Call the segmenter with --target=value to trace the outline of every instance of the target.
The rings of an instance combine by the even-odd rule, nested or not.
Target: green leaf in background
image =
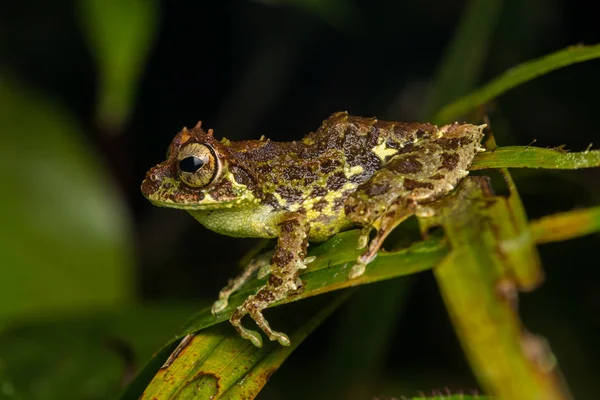
[[[0,89],[0,125],[4,131],[0,148],[0,179],[2,186],[0,219],[0,320],[39,316],[49,317],[57,313],[121,306],[129,302],[132,292],[132,246],[130,238],[130,220],[119,194],[105,172],[100,161],[68,113],[56,103],[39,94],[28,91],[3,73]]]
[[[198,304],[188,303],[179,303],[167,305],[149,305],[102,313],[92,312],[71,315],[50,321],[37,321],[3,329],[0,333],[0,399],[73,400],[115,399],[140,366],[140,362],[146,361],[156,349],[166,341],[178,327],[183,319],[196,308]]]
[[[425,119],[429,119],[438,110],[444,105],[468,93],[477,83],[489,50],[489,46],[503,5],[501,0],[470,0],[461,17],[459,24],[440,64],[425,106],[423,112]]]
[[[356,21],[360,18],[360,13],[353,0],[330,0],[326,1],[318,0],[255,0],[258,2],[267,5],[294,6],[319,17],[333,26],[339,29],[345,26],[350,26],[350,23]]]
[[[508,70],[504,73],[470,94],[442,108],[435,116],[433,122],[439,124],[451,122],[463,116],[471,110],[488,102],[513,88],[552,71],[577,63],[600,57],[600,45],[585,46],[581,45],[571,47],[519,65]]]
[[[530,227],[534,240],[538,243],[548,243],[562,241],[577,238],[590,234],[600,232],[600,206],[596,206],[588,209],[581,209],[550,215],[531,222]]]
[[[118,131],[127,120],[133,107],[139,80],[145,66],[145,62],[153,41],[159,15],[159,2],[155,0],[80,0],[80,17],[82,27],[96,62],[99,74],[97,116],[99,123],[111,131]]]

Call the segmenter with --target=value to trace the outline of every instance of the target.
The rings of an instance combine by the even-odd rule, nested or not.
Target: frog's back
[[[264,140],[228,143],[238,164],[247,166],[246,170],[256,184],[253,184],[256,196],[275,209],[305,213],[311,224],[311,240],[322,240],[352,225],[344,211],[344,204],[348,197],[399,154],[418,153],[428,142],[439,137],[439,130],[432,124],[389,122],[376,119],[350,116],[345,112],[338,112],[326,119],[319,128],[299,141],[289,142],[276,142]]]

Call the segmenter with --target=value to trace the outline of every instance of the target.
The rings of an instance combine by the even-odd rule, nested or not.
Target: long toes
[[[276,340],[283,346],[290,346],[291,342],[289,338],[286,334],[279,332],[272,332],[270,339],[271,340]]]
[[[228,304],[228,300],[226,299],[220,299],[216,301],[215,301],[211,309],[211,313],[214,315],[218,314],[220,312],[226,308],[227,308]]]
[[[350,279],[354,279],[359,277],[364,274],[366,268],[366,264],[360,263],[356,263],[351,269],[348,275],[349,280]]]
[[[369,234],[362,234],[359,238],[357,243],[356,250],[361,250],[366,248],[369,242]]]
[[[242,334],[242,337],[251,341],[253,345],[259,348],[263,347],[262,346],[262,339],[261,335],[257,332],[252,330],[248,330],[244,329],[245,330],[245,334],[246,335]]]

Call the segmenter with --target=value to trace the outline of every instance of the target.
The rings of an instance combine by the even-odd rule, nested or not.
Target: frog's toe
[[[367,246],[369,242],[369,234],[361,234],[357,241],[356,250],[361,250],[367,247]]]
[[[351,269],[348,275],[348,279],[354,279],[359,277],[363,275],[366,269],[366,264],[360,263],[356,263]]]
[[[250,340],[253,345],[259,348],[261,348],[263,343],[262,342],[262,337],[258,332],[251,330],[244,329],[244,333],[240,335],[245,339],[246,339]]]
[[[286,334],[279,332],[273,332],[270,338],[272,340],[276,340],[283,346],[290,346],[291,342],[289,338]]]
[[[306,267],[306,265],[311,263],[315,261],[316,260],[316,256],[308,256],[310,257],[306,257],[303,262],[304,266],[305,269]]]
[[[262,279],[271,273],[271,264],[266,264],[259,269],[257,273],[257,279]]]
[[[226,299],[220,299],[216,301],[212,304],[211,312],[214,316],[215,315],[227,308],[228,304],[228,300]]]

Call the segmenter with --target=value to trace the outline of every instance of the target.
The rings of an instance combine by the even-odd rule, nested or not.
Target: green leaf
[[[369,266],[364,275],[356,279],[348,280],[347,275],[352,264],[360,253],[355,249],[360,231],[347,231],[339,234],[329,240],[310,249],[309,255],[318,257],[301,276],[305,284],[304,292],[280,302],[278,305],[332,291],[410,274],[428,269],[439,262],[449,250],[444,241],[438,236],[433,236],[425,241],[418,242],[407,248],[402,250],[381,253]],[[211,313],[208,306],[192,317],[180,333],[161,350],[157,356],[150,362],[124,394],[123,399],[137,399],[141,395],[141,391],[160,367],[173,348],[174,343],[187,335],[196,333],[206,328],[228,319],[237,306],[241,304],[247,296],[256,292],[257,288],[263,285],[265,280],[254,280],[249,283],[238,293],[231,297],[229,306],[215,318]]]
[[[489,47],[503,4],[501,0],[470,0],[462,15],[456,31],[445,53],[435,77],[431,91],[424,111],[425,119],[429,119],[432,115],[444,105],[468,93],[478,81],[482,67],[487,56]]]
[[[122,390],[123,382],[128,381],[140,361],[145,361],[172,333],[181,324],[181,320],[197,306],[189,303],[166,305],[148,305],[141,307],[121,309],[106,313],[87,312],[49,321],[41,321],[4,328],[0,332],[0,398],[48,400],[76,399],[80,400],[115,399]]]
[[[99,76],[97,114],[98,122],[112,129],[119,129],[127,120],[131,113],[139,80],[157,28],[159,3],[155,0],[80,0],[79,13],[83,30],[97,65]]]
[[[547,216],[531,222],[530,227],[531,232],[534,239],[538,244],[563,241],[591,234],[600,232],[600,206],[590,208],[565,212]]]
[[[439,111],[434,118],[434,122],[438,124],[448,123],[460,118],[470,111],[480,106],[519,85],[555,70],[566,66],[600,57],[600,45],[585,46],[580,45],[570,47],[535,60],[524,63],[512,68],[479,89],[464,97],[446,106]]]
[[[130,219],[119,193],[116,192],[102,164],[67,111],[54,101],[25,89],[4,73],[0,90],[0,126],[10,134],[4,135],[0,149],[0,178],[3,187],[2,206],[0,210],[0,253],[3,276],[0,280],[0,319],[46,316],[69,311],[121,306],[131,300],[132,274],[132,244],[130,238]]]
[[[292,346],[284,347],[275,342],[266,343],[262,348],[257,348],[248,341],[241,338],[232,327],[224,324],[206,329],[198,334],[186,336],[154,378],[141,397],[143,399],[199,398],[226,399],[254,398],[273,374],[297,346],[329,315],[347,298],[348,292],[326,303],[322,301],[314,302],[302,313],[302,317],[287,320],[285,330],[291,333]]]
[[[469,170],[477,170],[493,168],[532,168],[555,169],[578,169],[585,168],[600,167],[600,150],[577,152],[568,152],[561,150],[542,148],[530,146],[507,146],[477,154]]]

